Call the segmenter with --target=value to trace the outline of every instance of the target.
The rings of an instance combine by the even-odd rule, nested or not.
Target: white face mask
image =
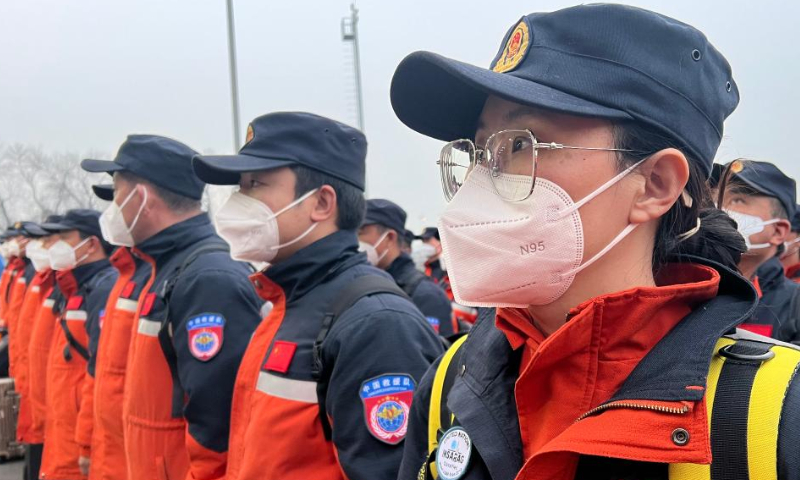
[[[48,250],[44,248],[41,240],[34,240],[29,242],[26,249],[26,255],[30,260],[34,268],[37,272],[41,272],[50,268],[50,260]]]
[[[76,257],[75,251],[89,241],[91,237],[85,239],[77,245],[73,247],[63,240],[60,240],[53,244],[48,251],[51,267],[57,271],[64,271],[71,270],[78,266],[78,264],[88,257],[88,253],[83,255],[79,260]]]
[[[436,255],[436,249],[433,245],[419,241],[412,245],[412,250],[411,257],[417,269],[424,271],[426,264],[430,258]]]
[[[3,259],[4,260],[8,260],[8,259],[10,255],[8,246],[8,242],[3,242],[5,243],[0,244],[0,255]]]
[[[726,209],[725,212],[729,216],[737,223],[737,229],[744,238],[748,251],[753,250],[771,247],[769,243],[751,244],[750,237],[764,231],[765,226],[779,222],[780,219],[763,220],[757,216],[742,213]]]
[[[15,238],[7,242],[8,253],[9,257],[19,257],[21,254],[21,247],[19,243]]]
[[[450,283],[457,303],[468,306],[526,307],[530,305],[546,305],[560,298],[570,287],[576,274],[596,261],[622,240],[639,225],[631,224],[624,229],[604,248],[588,261],[583,262],[584,246],[584,235],[579,208],[621,180],[642,162],[638,162],[610,180],[576,204],[560,186],[542,178],[537,178],[533,192],[525,201],[507,202],[497,195],[492,185],[488,168],[481,166],[475,167],[448,206],[439,223],[444,258],[448,266]]]
[[[318,224],[314,223],[303,233],[296,238],[281,245],[277,217],[305,200],[315,193],[316,189],[308,192],[274,214],[267,205],[256,199],[235,191],[215,215],[216,232],[230,245],[232,259],[255,263],[269,263],[274,259],[280,249],[293,244],[301,240],[310,233]]]
[[[130,227],[126,223],[123,216],[122,209],[131,199],[136,191],[135,187],[128,195],[121,205],[117,205],[115,201],[110,202],[110,204],[100,217],[99,220],[100,229],[105,240],[111,244],[117,246],[133,247],[135,243],[131,233],[137,222],[147,202],[148,192],[147,187],[144,187],[143,201]]]
[[[388,249],[379,255],[377,251],[377,247],[387,238],[389,231],[387,230],[376,242],[375,244],[370,244],[359,240],[359,251],[366,252],[369,263],[374,266],[378,266],[381,260],[385,257],[388,252]]]

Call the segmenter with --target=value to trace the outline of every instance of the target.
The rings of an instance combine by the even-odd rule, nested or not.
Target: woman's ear
[[[337,213],[337,200],[336,191],[329,185],[322,185],[313,196],[316,200],[311,213],[311,219],[315,222],[323,222],[332,218],[335,220]]]
[[[629,222],[633,224],[641,224],[662,217],[676,202],[684,190],[689,178],[689,169],[688,162],[684,154],[675,148],[667,148],[652,155],[639,167],[639,173],[644,177],[644,183],[637,193],[630,214]]]

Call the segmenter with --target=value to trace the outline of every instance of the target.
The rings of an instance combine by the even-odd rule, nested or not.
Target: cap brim
[[[113,201],[114,191],[113,185],[107,184],[103,184],[101,185],[92,185],[92,189],[95,195],[102,200],[107,201]]]
[[[46,230],[45,230],[39,225],[27,225],[26,227],[25,225],[25,230],[29,235],[36,236],[45,236],[49,234]]]
[[[49,234],[56,233],[73,230],[77,230],[76,227],[61,223],[44,223],[39,226]]]
[[[422,134],[445,141],[474,137],[478,119],[488,96],[493,95],[517,103],[567,114],[621,120],[632,120],[632,116],[623,111],[604,106],[529,80],[515,76],[514,72],[500,73],[454,60],[429,52],[415,52],[406,57],[397,68],[391,83],[391,103],[396,114],[403,123]]]
[[[270,170],[297,164],[297,162],[289,160],[270,159],[242,154],[236,155],[212,156],[199,155],[194,157],[192,163],[193,170],[199,179],[208,184],[219,185],[234,185],[239,183],[241,173]]]
[[[108,173],[110,174],[114,172],[124,170],[124,168],[115,162],[106,160],[85,159],[81,161],[81,168],[86,171],[93,173]]]

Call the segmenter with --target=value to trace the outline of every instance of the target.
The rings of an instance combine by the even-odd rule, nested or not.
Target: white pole
[[[232,0],[227,0],[227,21],[228,39],[229,61],[231,84],[231,97],[232,107],[233,125],[234,145],[235,151],[239,151],[241,144],[239,103],[237,65],[236,54],[235,33],[233,7]]]

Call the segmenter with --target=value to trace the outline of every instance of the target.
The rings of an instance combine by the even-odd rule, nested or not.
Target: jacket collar
[[[153,258],[157,265],[163,265],[176,253],[184,250],[197,242],[214,235],[215,231],[207,214],[203,213],[173,225],[165,229],[135,247],[136,249]]]
[[[340,270],[359,264],[368,264],[365,254],[358,252],[358,239],[354,231],[341,230],[329,235],[298,251],[289,258],[269,267],[262,274],[276,284],[283,290],[286,296],[286,302],[290,303],[300,298]]]
[[[405,273],[412,269],[416,268],[413,261],[410,256],[405,253],[401,253],[391,264],[387,269],[387,273],[389,273],[392,277],[397,278],[401,276]]]
[[[73,275],[76,281],[79,286],[83,285],[101,271],[111,266],[107,258],[87,264],[81,265],[72,270]]]
[[[769,291],[775,288],[778,284],[784,280],[785,276],[785,271],[778,257],[773,257],[758,268],[757,273],[758,282],[763,293]]]

